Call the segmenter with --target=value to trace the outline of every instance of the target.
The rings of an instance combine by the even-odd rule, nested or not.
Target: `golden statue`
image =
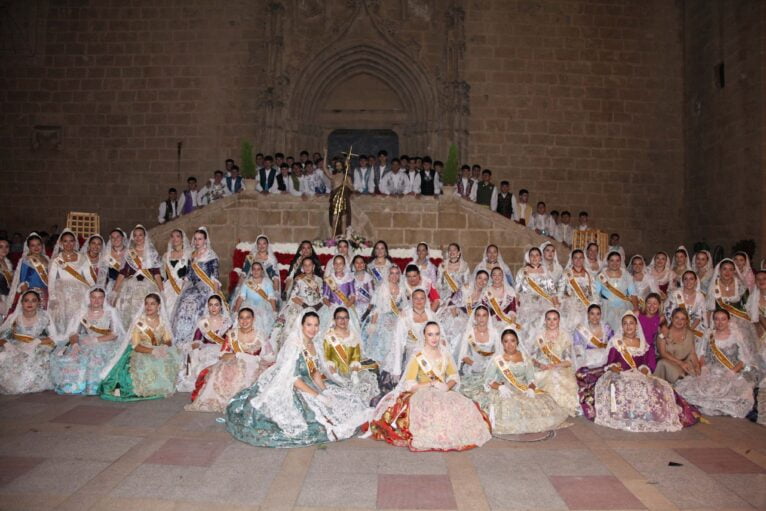
[[[332,190],[330,195],[329,214],[329,222],[332,229],[332,236],[335,237],[343,234],[351,225],[352,220],[351,211],[350,197],[353,192],[352,183],[349,177],[351,158],[358,155],[352,153],[352,146],[346,154],[345,162],[336,161],[331,172],[327,169],[327,150],[325,147],[322,169],[325,174],[331,182]],[[345,226],[342,220],[345,216]]]

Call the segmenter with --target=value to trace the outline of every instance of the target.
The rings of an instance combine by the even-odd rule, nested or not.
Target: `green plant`
[[[241,173],[244,178],[250,179],[255,178],[256,173],[255,164],[253,157],[253,145],[248,141],[243,141],[241,145]]]
[[[457,147],[454,143],[450,145],[448,156],[443,175],[443,180],[445,184],[452,185],[456,183],[458,174],[459,164],[459,156]]]

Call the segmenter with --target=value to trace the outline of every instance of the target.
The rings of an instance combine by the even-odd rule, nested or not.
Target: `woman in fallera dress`
[[[607,265],[596,278],[596,284],[602,308],[602,314],[605,321],[614,331],[619,328],[621,318],[624,312],[638,308],[638,300],[636,296],[632,277],[623,266],[620,252],[612,251],[607,255]]]
[[[256,261],[251,264],[248,275],[238,288],[238,293],[233,300],[233,310],[237,311],[244,307],[248,307],[254,311],[257,331],[268,335],[272,330],[276,317],[278,297],[266,272],[261,262]]]
[[[513,273],[505,262],[497,246],[498,245],[490,244],[485,249],[482,259],[474,269],[473,273],[476,274],[479,270],[483,270],[489,273],[493,268],[498,267],[502,268],[506,279],[509,284],[513,286],[514,284],[514,280]]]
[[[349,273],[345,258],[341,255],[336,255],[332,260],[332,272],[325,275],[323,283],[322,291],[324,307],[320,310],[320,322],[326,324],[332,321],[332,314],[335,308],[342,306],[346,307],[353,316],[353,320],[358,326],[359,320],[354,310],[355,295],[354,282],[355,280],[353,274]]]
[[[459,245],[451,242],[448,246],[446,259],[441,263],[438,269],[437,276],[434,282],[438,292],[444,298],[446,303],[461,303],[461,298],[459,295],[462,289],[470,283],[471,277],[471,271],[469,266],[462,256]]]
[[[301,265],[301,273],[296,276],[290,290],[289,296],[278,315],[271,333],[271,344],[278,351],[284,343],[289,332],[285,327],[293,324],[302,311],[307,308],[320,308],[324,305],[322,300],[323,284],[321,277],[317,276],[314,259],[310,257],[303,257]]]
[[[8,299],[13,281],[14,268],[12,263],[8,257],[7,257],[10,251],[10,242],[7,240],[0,240],[0,321],[4,320],[7,312],[8,303]]]
[[[577,369],[584,368],[592,369],[604,367],[608,354],[608,344],[614,332],[609,325],[602,320],[601,307],[597,304],[591,304],[583,318],[584,320],[575,327],[573,333],[573,342]]]
[[[458,345],[456,361],[461,377],[461,391],[472,397],[472,393],[482,388],[484,384],[483,380],[485,371],[493,356],[499,352],[500,342],[499,336],[490,319],[488,307],[484,305],[480,305],[475,309]]]
[[[375,243],[370,255],[371,259],[368,266],[368,270],[374,279],[375,279],[376,285],[387,282],[388,271],[394,266],[396,266],[392,261],[389,255],[388,246],[385,241],[380,240]]]
[[[707,296],[707,308],[710,313],[721,308],[730,313],[732,326],[738,329],[742,334],[748,349],[751,353],[765,355],[764,346],[759,344],[757,332],[750,316],[748,304],[750,293],[746,285],[739,277],[734,260],[726,258],[719,262],[714,271],[709,292]]]
[[[572,330],[578,325],[587,314],[588,308],[592,303],[598,303],[598,299],[596,287],[594,280],[585,268],[585,253],[581,250],[577,249],[570,252],[569,261],[562,275],[561,288],[561,305],[560,309],[563,323],[567,329]]]
[[[662,331],[657,337],[656,343],[658,358],[653,374],[657,377],[666,380],[672,385],[680,379],[690,375],[700,375],[700,365],[695,348],[695,336],[690,327],[690,316],[686,309],[679,307],[670,312],[668,323],[669,327],[663,323],[661,327]]]
[[[542,253],[543,258],[542,259],[543,265],[551,277],[556,281],[558,281],[562,278],[564,270],[559,261],[557,252],[554,244],[549,241],[545,241],[539,247]]]
[[[542,252],[536,247],[532,247],[526,253],[524,259],[524,265],[516,275],[516,292],[519,302],[517,315],[523,325],[525,332],[532,333],[540,327],[539,320],[549,308],[559,306],[559,283],[549,273],[542,264]]]
[[[34,232],[28,235],[24,243],[22,255],[17,264],[7,299],[7,313],[13,312],[20,297],[26,290],[36,290],[41,301],[40,305],[43,309],[47,309],[48,299],[48,273],[49,259],[45,254],[42,239],[38,234]]]
[[[264,370],[274,363],[276,355],[268,341],[268,332],[257,330],[254,318],[254,310],[246,306],[239,310],[236,324],[226,333],[214,363],[201,371],[196,381],[195,388],[192,394],[192,403],[185,407],[186,411],[224,412],[229,401],[240,391],[253,385]]]
[[[438,271],[436,266],[430,261],[430,248],[427,243],[422,242],[417,244],[413,251],[411,260],[407,264],[413,264],[418,267],[422,276],[426,278],[431,282],[435,284],[437,281],[437,275]]]
[[[713,266],[713,261],[711,253],[707,250],[702,250],[694,254],[694,270],[697,275],[700,282],[701,291],[707,295],[709,291],[710,283],[712,279],[714,269]]]
[[[735,264],[737,275],[749,290],[754,289],[755,278],[749,255],[745,252],[739,251],[734,254],[732,258]]]
[[[666,297],[673,274],[669,264],[669,257],[667,253],[662,251],[656,253],[649,263],[649,273],[658,289],[662,300]]]
[[[440,321],[445,339],[449,344],[452,357],[457,358],[460,348],[459,346],[464,332],[476,307],[482,305],[489,280],[489,272],[480,269],[474,276],[473,282],[462,289],[459,295],[461,302],[448,302],[446,307],[440,308],[436,315],[436,319]]]
[[[366,341],[364,347],[365,354],[381,366],[387,358],[391,348],[391,332],[394,332],[402,310],[408,306],[407,301],[403,287],[400,283],[401,277],[401,270],[394,264],[387,273],[387,281],[378,285],[372,301],[372,311],[370,321],[366,326]]]
[[[521,329],[516,313],[518,304],[516,297],[515,289],[507,281],[501,268],[497,267],[491,270],[490,279],[490,283],[487,287],[484,294],[484,302],[488,306],[493,322],[495,328],[500,332],[507,328]]]
[[[126,241],[127,237],[124,231],[120,228],[116,228],[111,231],[102,255],[107,273],[106,280],[107,299],[111,296],[114,287],[122,269],[125,264],[125,257],[127,253],[126,246]]]
[[[74,233],[66,228],[59,236],[48,271],[48,288],[49,294],[48,311],[55,324],[57,332],[65,332],[71,317],[80,308],[88,289],[91,285],[82,274],[85,258],[79,251],[79,244]]]
[[[537,388],[534,381],[534,368],[530,357],[523,351],[516,332],[512,329],[506,329],[502,334],[501,346],[486,367],[483,377],[483,385],[481,391],[471,395],[489,417],[494,435],[537,433],[557,429],[563,426],[569,414],[558,405],[549,394]]]
[[[124,264],[114,285],[110,299],[115,305],[126,328],[143,308],[145,297],[151,293],[163,292],[163,283],[161,277],[161,261],[148,233],[144,227],[139,224],[132,230],[124,260]]]
[[[570,415],[575,415],[579,407],[574,365],[574,352],[571,336],[560,326],[560,313],[554,309],[549,309],[544,313],[543,327],[534,334],[529,341],[533,364],[536,370],[535,379],[540,389],[551,395],[558,405]]]
[[[605,262],[601,258],[598,244],[592,242],[587,245],[585,252],[586,257],[585,266],[586,271],[590,273],[592,278],[595,278],[605,266]]]
[[[638,301],[639,309],[643,310],[645,306],[645,300],[650,293],[660,293],[659,288],[646,264],[642,255],[634,255],[630,260],[628,267],[630,273],[633,279],[633,284]]]
[[[112,401],[130,401],[165,398],[175,392],[177,376],[181,365],[179,352],[174,344],[171,327],[159,293],[150,293],[145,297],[143,308],[137,312],[128,329],[127,334],[113,361],[105,367],[99,391],[100,398]]]
[[[55,327],[47,312],[41,308],[41,298],[38,291],[31,289],[23,292],[13,313],[9,315],[0,327],[0,394],[18,394],[39,392],[53,388],[50,372],[51,353],[56,346],[54,340],[57,336]]]
[[[208,299],[205,312],[198,322],[192,338],[185,342],[175,344],[184,346],[183,357],[176,387],[178,392],[192,392],[195,388],[200,373],[217,361],[225,341],[225,336],[232,326],[232,322],[229,312],[225,306],[225,302],[220,294],[211,294]]]
[[[336,384],[326,375],[322,373],[314,340],[320,329],[319,316],[312,308],[303,311],[288,328],[289,334],[277,357],[276,363],[261,375],[256,384],[235,395],[226,407],[226,428],[237,439],[256,446],[269,447],[296,447],[319,444],[346,439],[355,435],[360,427],[370,419],[372,410],[352,392]]]
[[[359,319],[360,325],[364,325],[369,322],[372,309],[372,300],[375,290],[374,280],[367,270],[367,264],[362,255],[357,255],[353,257],[352,264],[354,283],[354,308],[356,315]]]
[[[688,327],[696,337],[698,341],[696,344],[697,354],[701,356],[704,351],[704,345],[703,340],[707,327],[707,302],[705,296],[700,289],[700,284],[696,274],[692,270],[688,270],[682,275],[681,286],[669,293],[665,305],[665,318],[670,324],[672,312],[678,308],[684,309],[687,313],[689,317],[689,322]]]
[[[674,393],[669,383],[653,376],[644,358],[649,349],[637,318],[633,312],[629,311],[623,315],[620,328],[610,342],[610,352],[604,374],[595,384],[595,423],[607,427],[635,432],[679,431],[683,427],[694,425],[699,420],[699,412]]]
[[[88,283],[89,287],[98,286],[105,286],[107,279],[107,271],[103,256],[104,241],[101,235],[95,234],[87,237],[80,251],[83,257],[83,263],[81,273]]]
[[[670,292],[674,289],[682,286],[682,280],[683,274],[687,271],[692,271],[691,260],[687,249],[682,245],[676,249],[671,266],[671,272],[672,270]]]
[[[195,329],[199,320],[204,314],[208,298],[211,294],[220,293],[219,268],[219,259],[212,247],[212,240],[206,227],[201,227],[195,231],[192,240],[193,249],[189,261],[189,270],[188,277],[176,302],[172,317],[173,335],[180,349],[187,351]]]
[[[411,451],[448,450],[465,450],[483,445],[491,438],[490,427],[487,418],[475,403],[455,390],[460,381],[459,374],[443,340],[437,323],[429,321],[422,330],[423,339],[408,362],[400,382],[395,389],[383,398],[375,409],[374,419],[369,422],[369,432],[374,439],[385,441],[395,446],[408,447]]]
[[[190,269],[189,267],[192,249],[185,232],[179,229],[175,229],[170,232],[166,253],[162,257],[162,266],[161,270],[164,281],[164,287],[163,296],[167,309],[172,312],[185,283]]]
[[[80,311],[73,315],[63,337],[66,343],[56,349],[51,358],[51,375],[55,392],[61,394],[74,394],[97,395],[104,368],[112,361],[124,337],[125,332],[117,311],[106,303],[106,292],[104,287],[92,287],[80,305]]]
[[[348,309],[341,306],[334,309],[332,320],[328,328],[323,328],[319,335],[315,338],[317,351],[321,354],[319,358],[323,373],[328,375],[337,384],[348,389],[358,396],[363,402],[368,403],[380,394],[376,374],[362,364],[368,360],[362,349],[361,333],[358,327],[352,320]]]

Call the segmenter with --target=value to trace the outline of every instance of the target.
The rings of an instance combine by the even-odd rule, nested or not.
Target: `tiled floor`
[[[741,420],[717,418],[675,434],[636,434],[606,429],[580,419],[548,440],[535,435],[493,440],[482,448],[463,453],[414,453],[370,440],[355,439],[319,447],[280,450],[257,448],[232,440],[214,414],[193,413],[182,410],[188,395],[177,395],[167,400],[129,403],[112,403],[93,398],[56,396],[52,392],[32,395],[0,397],[0,510],[215,510],[298,509],[315,511],[333,509],[455,509],[462,510],[561,509],[646,509],[655,510],[696,509],[766,509],[766,428]]]

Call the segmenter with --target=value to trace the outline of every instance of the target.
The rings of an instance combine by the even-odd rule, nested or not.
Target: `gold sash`
[[[469,335],[468,341],[474,350],[476,352],[481,355],[485,357],[488,357],[494,355],[494,351],[490,352],[484,351],[480,348],[479,347],[473,336],[474,335]]]
[[[570,286],[574,290],[575,294],[582,303],[587,307],[590,305],[590,300],[586,297],[585,293],[580,286],[571,270],[567,270],[567,276]],[[590,279],[589,273],[585,272],[589,279]]]
[[[725,354],[717,347],[713,333],[712,335],[711,333],[709,343],[711,351],[718,361],[728,369],[733,371],[735,366]]]
[[[577,331],[592,344],[596,347],[600,349],[607,348],[608,344],[595,336],[592,332],[583,325],[577,326]]]
[[[204,271],[197,262],[192,262],[191,266],[193,270],[199,279],[208,286],[213,293],[215,293],[219,290],[213,281]]]
[[[552,364],[556,365],[561,363],[561,360],[544,341],[542,338],[538,338],[537,342],[541,350],[546,357]]]
[[[444,276],[444,280],[445,280],[452,291],[454,293],[458,291],[459,287],[458,285],[448,272],[445,266]]]
[[[400,312],[399,307],[398,307],[396,302],[393,297],[390,297],[390,307],[395,316],[399,316]]]
[[[122,268],[120,262],[116,260],[112,254],[110,254],[109,257],[109,263],[108,263],[111,268],[117,270],[115,271],[120,271]]]
[[[28,259],[31,266],[34,269],[46,286],[48,285],[48,275],[44,265],[37,256],[31,255]]]
[[[239,353],[244,352],[242,348],[237,337],[238,337],[237,331],[235,329],[231,329],[226,335],[228,342],[224,341],[224,349],[227,345],[233,353]]]
[[[408,329],[407,336],[408,340],[412,342],[418,342],[418,338],[417,337],[411,329]]]
[[[136,324],[136,326],[140,332],[149,338],[153,346],[159,346],[160,344],[153,329],[147,324],[140,320]]]
[[[433,369],[430,363],[421,351],[414,355],[419,367],[426,375],[431,381],[436,381],[443,382],[442,378],[437,375]]]
[[[170,265],[166,264],[165,266],[166,270],[167,280],[170,284],[177,296],[181,294],[181,288],[177,282],[173,275],[173,270]]]
[[[636,363],[633,357],[630,353],[627,347],[621,339],[615,343],[616,348],[617,346],[618,351],[622,357],[626,362],[632,369],[637,369]]]
[[[515,328],[520,330],[521,325],[505,314],[498,303],[497,298],[492,295],[490,291],[489,293],[488,291],[489,303],[492,309],[495,313],[502,321]]]
[[[7,269],[3,268],[0,271],[7,282],[9,287],[11,285],[13,278],[13,272]]]
[[[91,285],[87,282],[86,278],[69,265],[61,258],[58,259],[61,264],[61,269],[65,271],[79,282],[83,284],[88,287]]]
[[[687,311],[688,313],[688,309],[685,303],[684,298],[682,291],[678,291],[675,295],[676,301],[677,306]],[[695,329],[690,326],[689,328],[696,337],[701,338],[704,336],[704,333],[700,330]]]
[[[100,335],[109,335],[113,332],[109,329],[97,327],[88,321],[84,316],[81,320],[81,324],[88,330],[92,331]]]
[[[496,366],[504,377],[511,385],[517,389],[522,392],[526,392],[529,388],[526,384],[522,383],[517,379],[508,365],[500,356],[495,362]],[[542,394],[545,392],[539,389],[535,389],[535,394]]]
[[[533,278],[531,278],[525,268],[524,272],[524,276],[527,282],[531,289],[544,299],[553,304],[553,298],[546,292],[535,282]]]
[[[314,358],[305,347],[302,350],[302,354],[304,358],[307,368],[309,375],[313,375],[317,370],[317,366],[316,362]]]
[[[330,277],[323,279],[329,288],[341,301],[347,308],[352,306],[348,297],[339,287],[336,282],[334,278]]]
[[[254,284],[249,278],[246,282],[246,285],[255,292],[265,301],[269,301],[269,297],[268,295],[262,288],[259,284]]]
[[[225,338],[220,335],[216,332],[210,328],[210,323],[206,320],[202,325],[204,333],[206,337],[212,340],[216,343],[221,345],[225,344]]]
[[[89,266],[89,269],[91,277],[95,285],[96,282],[97,284],[98,276],[98,271],[93,267],[92,262]]]
[[[128,255],[131,259],[135,265],[139,272],[141,272],[145,278],[155,283],[156,286],[159,287],[150,271],[144,268],[141,259],[135,251],[131,249]]]
[[[338,341],[334,335],[331,335],[328,340],[334,351],[342,362],[347,368],[349,365],[349,354],[346,350],[345,345]]]
[[[732,315],[749,322],[751,321],[750,315],[746,312],[741,310],[730,304],[725,302],[721,296],[717,284],[715,289],[716,295],[716,303],[718,307],[727,311]]]
[[[608,280],[607,276],[602,272],[598,277],[601,283],[614,295],[620,299],[624,301],[632,304],[628,296],[612,285]]]
[[[30,336],[23,334],[17,333],[15,330],[15,325],[12,333],[12,337],[13,339],[21,342],[28,343],[35,341],[35,337]]]

